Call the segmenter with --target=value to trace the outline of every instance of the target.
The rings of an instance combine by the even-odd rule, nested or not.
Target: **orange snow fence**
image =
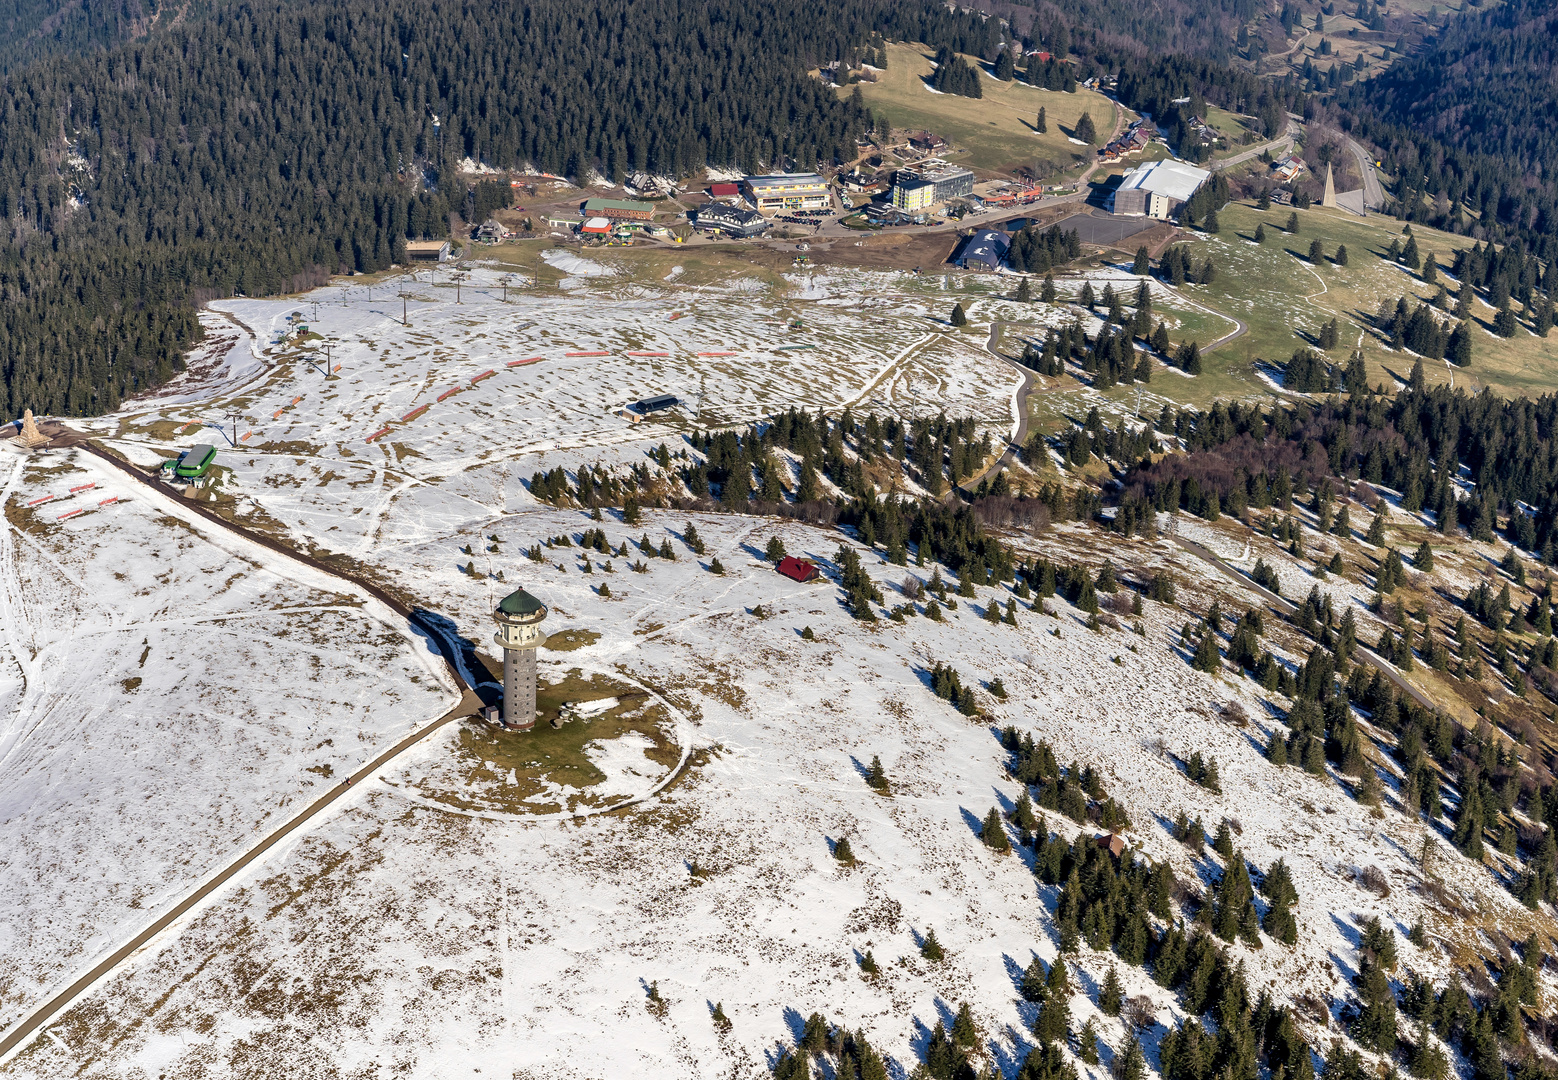
[[[51,494],[31,501],[27,503],[29,507],[47,503],[54,500],[55,496]]]
[[[490,369],[479,374],[471,379],[471,384],[473,386],[483,380],[496,374],[495,370]]]
[[[248,441],[251,437],[253,433],[251,431],[246,433],[240,438],[240,442],[244,442]]]
[[[370,443],[376,439],[381,437],[391,431],[390,427],[387,426],[375,432],[366,437],[365,441]]]
[[[668,321],[675,321],[680,318],[684,317],[689,313],[683,312],[676,312],[671,315]]]
[[[95,487],[95,482],[82,485],[80,485],[70,488],[70,493],[74,494],[78,492],[89,490]]]
[[[108,505],[118,502],[118,496],[111,496],[111,497],[101,500],[98,505],[101,506]]]
[[[624,354],[629,357],[652,358],[667,358],[671,355],[667,352],[633,351]]]
[[[699,352],[695,354],[698,357],[725,357],[737,355],[735,352]]]
[[[425,404],[402,416],[402,422],[408,422],[420,416],[428,410],[429,406]]]
[[[333,369],[334,372],[340,372],[342,364],[336,364]]]
[[[292,400],[291,405],[294,406],[301,402],[303,400],[303,396],[299,395]]]
[[[525,359],[507,362],[506,366],[511,368],[521,366],[532,364],[545,359],[539,356]]]
[[[278,408],[273,414],[273,419],[279,419],[283,414],[286,408]]]
[[[602,357],[611,355],[609,351],[575,351],[565,353],[565,357]]]
[[[436,401],[441,402],[459,392],[463,389],[463,387],[457,386],[446,391],[437,397]]]
[[[64,520],[83,513],[85,512],[83,509],[79,508],[59,515],[58,515],[57,520]]]

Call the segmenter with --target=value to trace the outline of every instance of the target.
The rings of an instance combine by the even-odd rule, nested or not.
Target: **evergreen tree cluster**
[[[1160,258],[1159,271],[1162,280],[1176,287],[1188,284],[1211,284],[1216,278],[1216,268],[1210,256],[1198,263],[1193,260],[1187,245],[1177,244],[1166,249]]]
[[[1002,746],[1013,756],[1009,768],[1012,777],[1029,789],[1035,789],[1037,806],[1057,812],[1079,823],[1094,823],[1110,830],[1128,829],[1131,823],[1124,810],[1104,790],[1098,774],[1092,767],[1080,768],[1074,762],[1062,772],[1049,745],[1043,740],[1034,740],[1029,732],[1019,736],[1015,729],[1009,726],[1002,730]],[[1034,822],[1018,820],[1017,824],[1025,833],[1033,830]]]
[[[1150,918],[1168,921],[1176,882],[1167,862],[1153,863],[1139,859],[1128,849],[1117,859],[1085,831],[1069,844],[1042,825],[1034,846],[1034,873],[1044,885],[1059,887],[1055,918],[1065,953],[1080,941],[1099,951],[1114,950],[1121,960],[1136,967],[1146,962],[1154,939]],[[1039,1037],[1063,1038],[1066,1026],[1052,1021],[1052,1029],[1038,1031]],[[1037,1000],[1046,1005],[1055,993],[1051,988]]]
[[[1077,230],[1062,231],[1057,224],[1044,230],[1029,225],[1012,236],[1006,258],[1011,269],[1023,273],[1046,273],[1071,261],[1081,255],[1081,244]]]
[[[1194,1017],[1164,1036],[1159,1048],[1163,1080],[1211,1080],[1218,1076],[1257,1076],[1261,1065],[1289,1080],[1314,1080],[1310,1049],[1298,1032],[1288,1007],[1276,1005],[1265,991],[1252,1003],[1242,963],[1234,963],[1212,935],[1199,928],[1192,932],[1176,927],[1165,934],[1153,957],[1154,979],[1161,985],[1179,990],[1186,1010]],[[1195,1018],[1209,1013],[1216,1022],[1215,1034]]]
[[[1312,405],[1270,410],[1218,402],[1205,412],[1165,407],[1157,430],[1177,437],[1189,452],[1138,465],[1127,475],[1122,493],[1144,494],[1160,509],[1186,508],[1188,480],[1194,478],[1203,493],[1209,487],[1218,495],[1219,512],[1229,512],[1230,505],[1251,508],[1286,504],[1294,496],[1353,470],[1368,483],[1382,483],[1403,493],[1402,506],[1407,512],[1433,511],[1441,532],[1464,527],[1474,539],[1491,540],[1500,532],[1551,566],[1558,509],[1558,421],[1558,396],[1507,399],[1422,385],[1421,377],[1392,397],[1367,390],[1347,369],[1347,396]],[[1454,477],[1465,466],[1475,481],[1466,497]]]
[[[1410,304],[1405,297],[1400,297],[1389,317],[1377,320],[1380,331],[1388,340],[1391,348],[1408,350],[1433,360],[1448,358],[1459,366],[1470,366],[1472,332],[1467,321],[1445,323],[1429,304]]]
[[[820,1014],[812,1013],[806,1020],[801,1036],[794,1047],[783,1051],[773,1066],[774,1080],[810,1080],[815,1074],[812,1066],[826,1064],[829,1074],[840,1080],[888,1080],[889,1075],[885,1058],[871,1046],[864,1033],[830,1025]]]
[[[950,47],[943,45],[938,51],[935,58],[936,69],[931,78],[932,87],[941,93],[952,94],[973,98],[983,98],[980,73],[975,67],[969,64]]]
[[[966,715],[977,715],[979,711],[972,689],[964,684],[956,670],[949,665],[943,665],[938,662],[930,673],[932,690],[938,696],[948,701]]]
[[[1558,29],[1558,11],[1551,0],[1520,0],[1447,21],[1425,49],[1396,61],[1381,73],[1341,93],[1339,100],[1353,123],[1353,135],[1381,146],[1386,170],[1398,178],[1396,213],[1405,220],[1450,231],[1521,243],[1550,264],[1558,250],[1558,181],[1555,177],[1558,144],[1549,121],[1558,102],[1553,74],[1558,63],[1549,45]]]
[[[1037,348],[1030,342],[1025,345],[1018,362],[1044,375],[1053,377],[1065,374],[1067,362],[1071,362],[1091,379],[1093,385],[1099,389],[1135,382],[1151,382],[1152,362],[1149,356],[1137,353],[1132,342],[1133,337],[1145,339],[1152,333],[1151,317],[1147,310],[1138,307],[1135,314],[1127,321],[1122,310],[1112,313],[1094,338],[1089,339],[1079,319],[1047,332],[1042,347]]]
[[[1327,393],[1340,391],[1342,385],[1341,372],[1329,363],[1322,353],[1307,348],[1296,350],[1284,368],[1283,388],[1298,393]]]

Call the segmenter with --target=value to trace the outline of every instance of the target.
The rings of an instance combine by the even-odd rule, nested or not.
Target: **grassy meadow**
[[[1080,89],[1075,93],[1041,90],[1020,81],[1004,82],[992,78],[977,57],[966,57],[980,72],[984,96],[980,100],[930,91],[923,79],[932,74],[934,50],[922,45],[888,44],[888,67],[876,83],[858,83],[872,113],[885,114],[894,128],[924,128],[944,137],[963,153],[952,155],[951,160],[978,170],[1005,172],[1046,161],[1056,172],[1078,172],[1095,160],[1093,149],[1070,142],[1069,134],[1083,112],[1091,113],[1101,144],[1114,122],[1115,106],[1101,94]],[[1034,127],[1039,108],[1046,109],[1047,133],[1039,134]],[[841,96],[852,94],[853,85],[838,88]]]

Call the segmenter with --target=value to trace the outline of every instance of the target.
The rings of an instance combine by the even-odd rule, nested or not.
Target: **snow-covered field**
[[[789,407],[978,417],[999,436],[1010,432],[1017,371],[983,349],[983,335],[953,332],[909,275],[880,273],[797,272],[776,292],[755,279],[737,279],[716,287],[634,282],[586,256],[556,253],[573,286],[562,296],[511,291],[505,304],[501,267],[476,267],[456,294],[451,282],[409,284],[409,327],[403,326],[397,285],[334,284],[294,301],[233,300],[217,303],[207,322],[227,335],[236,321],[247,333],[231,340],[230,386],[193,404],[175,382],[146,409],[133,410],[126,444],[153,445],[163,454],[209,440],[225,447],[232,438],[208,427],[236,408],[238,445],[221,459],[241,493],[299,541],[364,557],[380,542],[424,538],[530,504],[522,483],[536,470],[640,459],[645,447],[677,440],[695,427],[748,423]],[[634,401],[668,392],[684,405],[636,425],[618,413]],[[300,350],[275,343],[297,323],[323,337]],[[256,376],[251,359],[257,352],[265,369]]]
[[[0,449],[0,493],[9,523],[0,538],[0,697],[0,893],[0,1015],[10,1018],[70,972],[112,949],[226,861],[369,756],[368,750],[444,713],[456,700],[440,662],[380,604],[203,522],[171,497],[158,499],[79,451],[22,455]],[[28,510],[26,503],[54,494],[62,497]],[[67,499],[69,488],[96,485]]]
[[[830,568],[843,533],[741,516],[696,516],[704,558],[680,542],[687,516],[648,510],[638,526],[536,503],[520,481],[555,465],[634,460],[691,427],[692,417],[630,425],[612,410],[648,393],[688,396],[711,423],[745,422],[789,406],[974,414],[1004,432],[1017,374],[983,350],[983,334],[950,334],[907,274],[797,275],[783,295],[737,280],[718,288],[645,284],[569,264],[566,295],[500,300],[498,269],[477,269],[461,291],[425,285],[406,329],[390,286],[333,285],[299,300],[221,303],[227,346],[158,397],[96,427],[135,461],[212,436],[174,426],[238,409],[261,420],[220,460],[239,520],[352,559],[489,650],[493,598],[521,584],[549,605],[548,632],[577,631],[583,647],[540,654],[543,680],[597,672],[663,700],[687,767],[673,777],[646,762],[651,741],[636,734],[587,747],[613,794],[648,796],[630,809],[565,818],[439,803],[457,730],[422,743],[252,867],[0,1066],[3,1077],[760,1077],[811,1011],[867,1033],[905,1077],[933,1025],[970,1002],[989,1058],[1010,1077],[1032,1043],[1013,979],[1034,955],[1054,959],[1054,890],[1037,886],[1023,849],[997,856],[978,840],[979,820],[1018,798],[996,733],[1006,723],[1050,741],[1062,763],[1092,764],[1136,824],[1128,840],[1202,886],[1218,871],[1168,834],[1177,813],[1239,823],[1238,846],[1261,869],[1286,858],[1299,892],[1300,945],[1233,950],[1281,1001],[1312,992],[1339,1014],[1351,993],[1359,918],[1375,913],[1402,931],[1423,915],[1433,940],[1426,951],[1399,942],[1406,967],[1441,979],[1477,926],[1451,922],[1418,891],[1422,827],[1391,809],[1376,819],[1340,785],[1262,759],[1273,715],[1249,681],[1194,673],[1175,643],[1200,596],[1217,588],[1233,611],[1257,603],[1166,541],[1117,543],[1117,565],[1172,568],[1184,583],[1185,609],[1148,603],[1141,637],[1126,629],[1087,630],[1079,613],[1052,599],[1053,619],[1022,604],[1015,629],[979,618],[1005,586],[962,600],[945,621],[856,623],[828,580],[803,586],[775,574],[761,556],[770,537]],[[190,890],[194,882],[341,773],[450,707],[453,697],[437,658],[390,613],[334,580],[247,543],[75,453],[4,456],[0,785],[0,951],[4,1015],[17,1016]],[[1479,920],[1519,939],[1534,919],[1481,869],[1445,849],[1437,872]],[[530,544],[597,526],[615,546],[644,534],[678,552],[640,574],[574,546],[524,558]],[[327,382],[271,342],[292,311],[330,338],[341,378]],[[1073,1014],[1118,1049],[1126,1033],[1091,1004],[1110,958],[1083,951]],[[978,688],[987,719],[966,718],[930,692],[928,670],[940,661]],[[87,482],[121,498],[73,519],[28,502]],[[1104,542],[1093,528],[1069,524],[1021,545],[1068,561]],[[492,534],[503,584],[462,574],[463,548]],[[1191,785],[1174,758],[1216,756],[1224,795]],[[1173,997],[1122,965],[1127,991],[1151,996],[1161,1025],[1175,1021]],[[910,573],[861,552],[891,606]],[[871,793],[862,774],[874,755],[887,768],[891,797]],[[1387,900],[1355,883],[1370,865],[1391,883]],[[923,961],[917,943],[933,928],[949,959]],[[1341,1029],[1312,1018],[1307,1033],[1325,1046]],[[845,868],[830,851],[844,837],[859,861]],[[857,961],[869,949],[883,972],[866,980]],[[718,1003],[734,1024],[722,1035],[709,1016]],[[661,1016],[646,1008],[651,985],[669,1005]],[[981,689],[999,676],[1005,701]]]

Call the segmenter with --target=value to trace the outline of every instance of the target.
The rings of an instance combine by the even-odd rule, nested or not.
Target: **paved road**
[[[992,477],[1001,470],[1015,463],[1028,439],[1030,424],[1030,411],[1028,407],[1028,398],[1037,385],[1037,374],[1015,362],[995,349],[995,344],[1002,331],[1009,326],[1026,325],[1004,321],[992,321],[985,349],[1022,374],[1023,382],[1017,393],[1018,427],[1006,450],[984,471],[948,491],[948,497],[961,491],[968,495],[976,489],[981,481]],[[1215,313],[1236,322],[1234,330],[1208,344],[1201,352],[1202,356],[1248,333],[1248,324],[1234,316],[1221,312]]]
[[[1288,616],[1296,615],[1298,605],[1257,584],[1246,574],[1230,565],[1202,545],[1174,534],[1170,537],[1176,545],[1205,562],[1240,585],[1258,593],[1272,606]],[[1379,671],[1402,692],[1409,695],[1424,708],[1435,710],[1438,706],[1418,689],[1405,680],[1394,667],[1371,650],[1360,644],[1356,650],[1358,660]]]
[[[1286,153],[1292,149],[1297,131],[1297,126],[1290,115],[1287,122],[1288,126],[1282,137],[1251,149],[1233,157],[1214,163],[1210,167],[1212,171],[1221,171],[1259,157],[1267,151]]]
[[[1347,146],[1355,160],[1363,180],[1364,202],[1365,209],[1370,210],[1383,209],[1386,205],[1384,192],[1371,157],[1361,145],[1348,137]]]
[[[1016,393],[1016,406],[1018,414],[1017,427],[1004,452],[984,471],[959,485],[954,485],[945,498],[949,498],[961,491],[970,495],[980,483],[1016,461],[1028,438],[1030,423],[1029,396],[1037,384],[1037,373],[1013,361],[995,349],[995,344],[1002,330],[1013,323],[1001,321],[992,321],[985,349],[1020,373],[1023,381]]]
[[[283,555],[363,589],[422,630],[437,647],[463,693],[460,702],[445,715],[405,737],[303,809],[252,848],[221,869],[119,949],[8,1029],[0,1039],[0,1058],[23,1046],[36,1032],[163,931],[286,838],[351,791],[353,786],[452,721],[480,711],[482,702],[463,677],[452,644],[422,616],[367,581],[363,581],[226,520],[196,502],[186,506],[221,527]],[[134,466],[83,440],[74,444],[146,486],[157,487],[158,482]]]

